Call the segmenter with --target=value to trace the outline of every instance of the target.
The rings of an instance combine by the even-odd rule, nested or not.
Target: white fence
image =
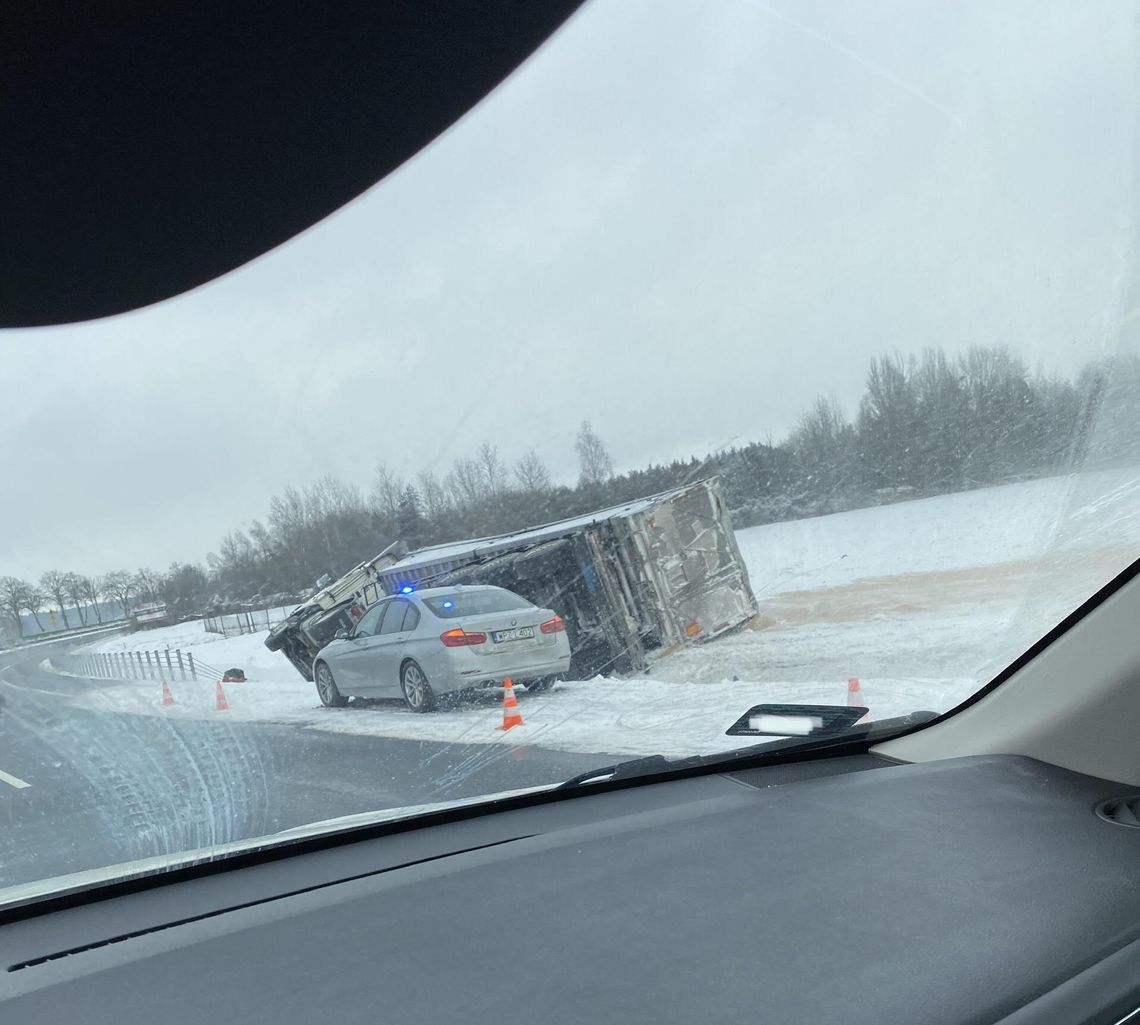
[[[285,606],[203,617],[204,630],[228,637],[268,630],[286,619],[296,606]]]
[[[56,669],[91,679],[133,680],[137,679],[173,681],[177,680],[220,679],[222,674],[215,668],[195,659],[194,654],[176,649],[74,654],[51,656],[50,663]]]

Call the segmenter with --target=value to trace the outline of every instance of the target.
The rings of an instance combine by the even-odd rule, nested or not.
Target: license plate
[[[533,639],[535,636],[535,631],[533,627],[524,627],[492,632],[492,639],[494,643],[508,642],[526,639]]]

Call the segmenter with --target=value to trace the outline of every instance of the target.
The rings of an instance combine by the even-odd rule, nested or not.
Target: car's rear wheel
[[[551,690],[555,684],[562,678],[558,676],[548,676],[530,681],[526,685],[528,692],[535,693],[542,693]]]
[[[331,670],[326,663],[320,662],[317,667],[315,675],[315,681],[319,697],[323,705],[327,707],[344,707],[347,703],[347,699],[338,690]]]
[[[422,668],[415,661],[409,661],[402,666],[400,678],[401,687],[406,704],[411,711],[417,713],[424,713],[433,710],[436,705],[436,697]]]

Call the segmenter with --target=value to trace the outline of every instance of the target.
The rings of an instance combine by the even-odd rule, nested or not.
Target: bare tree
[[[31,615],[40,633],[45,632],[39,615],[47,601],[48,596],[42,589],[32,583],[25,583],[21,597],[23,609]]]
[[[15,625],[19,636],[24,637],[22,612],[25,606],[25,595],[30,585],[25,581],[12,576],[0,577],[0,608]]]
[[[613,475],[613,462],[604,444],[597,435],[588,421],[583,421],[575,443],[580,465],[579,486],[597,486],[611,479]]]
[[[484,442],[478,451],[477,462],[482,473],[485,490],[488,497],[496,497],[504,490],[505,484],[506,471],[499,456],[497,447],[489,442]]]
[[[220,542],[218,552],[208,555],[208,561],[220,595],[227,600],[235,593],[252,593],[256,588],[255,579],[259,571],[256,549],[246,534],[239,530],[226,535]],[[307,559],[307,553],[298,544],[293,551],[294,560],[300,561]]]
[[[274,535],[270,528],[258,520],[254,520],[249,527],[248,535],[251,543],[256,553],[256,557],[264,563],[270,562],[278,553]],[[164,579],[164,586],[169,582],[170,576],[178,566],[177,562]]]
[[[50,570],[43,573],[40,578],[40,586],[45,596],[52,599],[59,610],[59,624],[61,629],[67,629],[68,625],[65,608],[68,588],[68,574],[58,570]]]
[[[454,502],[457,506],[470,508],[478,504],[485,496],[484,483],[485,479],[482,468],[476,461],[468,458],[457,458],[444,483],[446,487],[451,493]]]
[[[422,498],[423,509],[428,518],[434,521],[439,519],[446,515],[450,507],[447,493],[444,486],[432,472],[423,472],[418,475],[419,486],[419,492]]]
[[[386,520],[394,523],[398,516],[401,502],[406,486],[404,480],[384,463],[380,463],[375,470],[370,498],[373,506]]]
[[[104,575],[102,582],[103,592],[118,603],[122,611],[122,615],[125,619],[130,613],[132,601],[136,592],[136,584],[134,576],[128,572],[119,570]]]
[[[834,396],[819,396],[808,410],[800,415],[796,426],[785,442],[785,446],[795,458],[799,495],[804,502],[813,502],[812,508],[822,512],[833,511],[827,503],[841,501],[856,491],[859,481],[860,469],[855,432]]]
[[[79,576],[78,581],[78,587],[83,600],[94,610],[97,623],[102,623],[101,605],[104,593],[102,580],[94,576]]]
[[[519,460],[514,469],[514,476],[521,490],[528,493],[536,493],[548,491],[552,488],[552,482],[549,472],[536,453],[532,448]]]
[[[152,569],[140,568],[136,574],[134,580],[136,592],[140,598],[146,598],[152,601],[157,600],[159,589],[161,585],[161,575]]]
[[[64,590],[69,601],[75,609],[81,625],[85,626],[87,622],[87,614],[84,607],[83,578],[75,572],[67,572],[64,576]]]

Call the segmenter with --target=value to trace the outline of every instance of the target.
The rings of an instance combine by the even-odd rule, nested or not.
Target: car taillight
[[[482,644],[486,642],[486,634],[477,632],[468,632],[461,629],[452,629],[441,634],[440,639],[446,647],[457,647]]]
[[[540,631],[544,634],[553,634],[565,631],[565,623],[561,616],[556,616],[552,619],[541,624]]]

